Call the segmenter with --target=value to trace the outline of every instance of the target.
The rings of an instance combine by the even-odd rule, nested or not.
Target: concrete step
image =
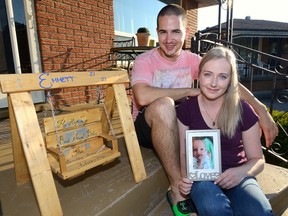
[[[168,203],[166,198],[165,198],[160,202],[159,203],[147,216],[173,216],[173,213]]]
[[[161,164],[155,154],[152,150],[143,148],[141,150],[144,161],[147,174],[147,179],[139,183],[135,183],[130,164],[127,155],[124,139],[119,139],[119,149],[121,153],[121,157],[113,162],[103,166],[94,168],[83,175],[71,180],[62,180],[55,176],[55,183],[64,215],[75,216],[83,215],[87,216],[92,215],[106,216],[127,215],[148,215],[163,198],[169,185],[166,175],[163,170]],[[15,216],[30,215],[36,216],[40,214],[32,184],[28,183],[17,186],[15,179],[14,169],[9,169],[0,172],[0,184],[1,200],[3,215]]]

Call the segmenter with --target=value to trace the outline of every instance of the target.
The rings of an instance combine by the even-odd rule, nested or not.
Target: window
[[[147,27],[151,33],[151,37],[156,39],[157,37],[156,29],[157,25],[157,17],[158,13],[165,4],[157,0],[114,0],[114,28],[115,32],[123,32],[123,34],[127,33],[132,35],[136,34],[138,27]]]

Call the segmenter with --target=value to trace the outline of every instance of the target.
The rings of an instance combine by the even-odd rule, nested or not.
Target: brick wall
[[[114,34],[113,0],[82,0],[78,1],[72,0],[37,0],[35,4],[36,17],[42,64],[43,71],[48,72],[71,71],[94,71],[109,67],[111,63],[109,60],[109,54]],[[86,103],[96,100],[95,89],[87,88],[73,88],[73,89],[54,91],[52,94],[56,104],[59,106],[68,106],[80,103]]]
[[[190,48],[191,46],[191,37],[192,39],[197,31],[198,27],[198,9],[191,9],[187,11],[188,25],[189,23],[190,31],[188,37],[186,40],[185,44],[185,48]]]

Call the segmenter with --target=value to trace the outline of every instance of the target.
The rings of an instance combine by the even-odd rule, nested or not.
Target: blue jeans
[[[268,200],[265,195],[260,188],[258,183],[254,177],[247,177],[240,182],[240,184],[233,188],[228,190],[222,189],[217,185],[210,181],[204,181],[194,182],[190,194],[190,196],[194,203],[198,211],[198,216],[227,216],[225,215],[234,216],[262,216],[273,215],[272,209],[270,204]]]

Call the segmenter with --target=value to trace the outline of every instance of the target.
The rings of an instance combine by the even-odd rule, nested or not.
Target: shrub
[[[276,153],[280,153],[280,156],[288,160],[288,133],[287,135],[288,129],[288,112],[286,112],[274,110],[272,114],[272,116],[278,127],[279,131],[278,135],[275,139],[272,146],[272,149],[274,149]],[[275,156],[271,154],[264,151],[265,158],[267,163],[269,163],[283,167],[288,168],[288,163],[281,160]],[[265,145],[265,140],[263,136],[262,138],[262,143],[264,147]]]

